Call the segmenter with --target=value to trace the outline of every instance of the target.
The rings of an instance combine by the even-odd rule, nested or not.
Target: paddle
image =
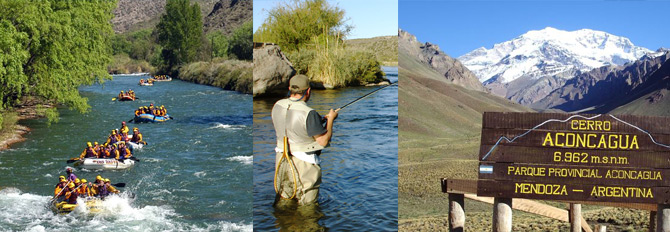
[[[119,187],[125,187],[126,185],[126,183],[121,183],[123,182],[120,183],[112,184],[112,186]]]
[[[129,157],[128,159],[138,162],[139,162],[141,161],[133,156]]]
[[[77,162],[79,159],[80,158],[72,158],[66,161],[66,163],[69,163],[67,164]]]
[[[116,101],[117,98],[112,98],[112,101]]]
[[[65,185],[66,187],[62,188],[60,192],[53,197],[52,198],[49,203],[50,204],[55,200],[57,199],[57,195],[58,197],[67,187],[68,184],[72,182],[70,181],[68,181]]]

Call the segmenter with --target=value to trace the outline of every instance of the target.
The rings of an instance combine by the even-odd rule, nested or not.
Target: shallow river
[[[136,84],[141,77],[133,76],[115,76],[113,81],[108,81],[101,85],[88,86],[80,88],[81,94],[89,99],[91,109],[88,114],[81,114],[65,109],[60,109],[60,122],[47,127],[45,120],[27,120],[20,122],[32,129],[25,142],[12,145],[11,149],[0,152],[0,231],[10,230],[47,231],[216,231],[249,231],[252,227],[252,136],[252,96],[216,88],[179,81],[161,82],[149,87],[141,87]],[[55,215],[47,207],[59,175],[65,175],[66,160],[79,155],[88,141],[103,142],[111,130],[120,126],[121,121],[132,119],[134,108],[148,104],[164,105],[175,119],[164,123],[134,124],[129,122],[129,128],[138,127],[149,145],[133,154],[142,161],[130,170],[100,172],[75,169],[76,176],[92,181],[97,174],[110,179],[112,183],[124,182],[128,185],[120,190],[134,193],[135,197],[122,196],[106,199],[101,214],[90,215],[83,206],[68,215]],[[117,102],[112,100],[120,90],[134,89],[140,100],[132,102]]]
[[[390,86],[340,111],[334,125],[334,133],[330,147],[324,149],[321,156],[322,178],[319,200],[319,207],[310,209],[305,208],[284,210],[272,207],[275,194],[273,186],[275,134],[272,124],[270,112],[273,105],[278,99],[256,99],[253,104],[254,110],[253,120],[254,166],[254,229],[261,231],[283,229],[291,231],[320,230],[347,231],[372,230],[377,231],[387,230],[392,231],[397,230],[397,109],[397,86]],[[324,116],[330,108],[337,108],[379,87],[353,87],[335,90],[316,90],[307,104]],[[393,82],[397,81],[397,67],[384,67],[387,77]]]

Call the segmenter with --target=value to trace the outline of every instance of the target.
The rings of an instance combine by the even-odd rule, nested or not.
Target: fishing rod
[[[397,85],[397,82],[394,82],[389,85],[378,88],[356,99],[340,107],[335,110],[337,112],[367,97],[385,88],[395,85]]]
[[[398,82],[395,82],[390,84],[376,89],[354,100],[334,110],[336,112],[338,112],[343,109],[373,94],[378,92],[383,89],[394,85],[397,85]],[[326,117],[322,117],[321,122],[322,123],[328,122],[327,121]]]

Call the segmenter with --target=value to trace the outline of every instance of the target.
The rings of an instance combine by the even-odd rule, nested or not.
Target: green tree
[[[203,27],[199,5],[197,4],[190,5],[190,0],[168,0],[165,8],[166,12],[161,17],[160,21],[155,29],[158,36],[158,42],[162,47],[161,56],[163,64],[161,68],[167,71],[173,71],[179,65],[190,62],[195,60],[197,54],[201,44],[203,33]]]
[[[346,24],[345,11],[336,6],[332,6],[324,0],[307,0],[303,1],[295,0],[291,3],[284,4],[272,9],[268,13],[268,17],[255,33],[253,40],[259,42],[271,42],[279,44],[285,52],[291,52],[300,49],[311,42],[315,36],[319,37],[323,35],[329,36],[333,36],[338,39],[344,39],[350,31],[352,27]]]
[[[252,60],[253,56],[253,43],[252,45],[253,37],[253,23],[250,21],[245,23],[234,31],[230,40],[230,53],[234,54],[238,59],[245,60]]]
[[[228,38],[220,31],[213,31],[209,33],[208,32],[207,37],[211,44],[211,49],[212,55],[213,57],[217,57],[228,58],[229,56],[229,50],[230,48]]]
[[[77,88],[81,85],[89,85],[112,77],[107,74],[106,67],[111,61],[111,39],[113,32],[110,22],[113,16],[112,11],[116,5],[116,1],[94,0],[87,1],[7,0],[0,3],[0,61],[3,65],[0,69],[0,94],[2,94],[2,109],[17,105],[23,96],[34,96],[50,102],[62,104],[83,113],[90,108],[86,98],[80,96]],[[45,112],[50,122],[58,120],[57,110],[52,108]]]

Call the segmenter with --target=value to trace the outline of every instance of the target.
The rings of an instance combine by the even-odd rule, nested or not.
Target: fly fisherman
[[[333,123],[339,114],[332,108],[326,117],[327,121],[326,127],[321,122],[322,118],[315,110],[307,106],[306,102],[310,99],[311,91],[309,80],[307,76],[303,75],[296,75],[289,80],[289,98],[283,99],[276,102],[272,110],[272,119],[277,138],[276,157],[276,169],[279,168],[279,163],[283,154],[284,144],[284,136],[288,137],[289,151],[297,173],[297,185],[296,198],[299,205],[309,205],[315,203],[318,198],[319,188],[321,181],[321,170],[319,157],[321,150],[328,146],[332,136],[333,128]],[[292,194],[284,191],[277,194],[283,198],[289,199]]]

